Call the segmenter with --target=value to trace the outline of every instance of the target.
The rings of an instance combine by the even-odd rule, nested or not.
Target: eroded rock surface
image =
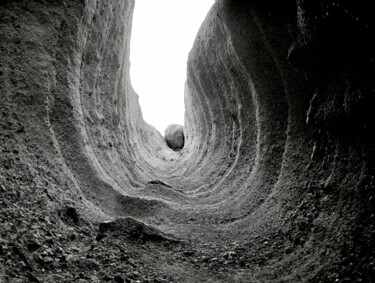
[[[375,199],[375,143],[373,136],[375,125],[375,66],[374,41],[375,25],[370,3],[357,1],[249,1],[217,0],[201,27],[189,56],[185,101],[186,106],[185,125],[186,142],[181,153],[171,151],[159,133],[143,121],[137,95],[132,88],[129,77],[129,46],[134,0],[43,1],[0,1],[0,282],[104,282],[108,281],[177,282],[372,282],[374,277]],[[146,238],[150,235],[170,235],[183,241],[184,245],[163,241],[146,241],[142,245],[130,238],[117,236],[119,231],[141,235]],[[100,223],[110,223],[111,229],[107,236],[98,237]]]
[[[168,146],[172,149],[176,151],[180,150],[183,148],[185,140],[184,131],[183,126],[176,124],[172,124],[167,127],[165,131],[164,138]]]

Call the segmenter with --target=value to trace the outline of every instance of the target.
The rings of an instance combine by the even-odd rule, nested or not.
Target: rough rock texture
[[[368,1],[332,1],[328,0],[264,1],[217,0],[199,31],[189,57],[186,89],[185,148],[179,153],[170,150],[159,133],[143,121],[137,98],[129,80],[129,44],[134,1],[122,0],[10,1],[0,1],[0,281],[11,282],[374,282],[375,197],[374,188],[375,72],[375,24]]]
[[[183,148],[185,139],[183,126],[176,124],[172,124],[167,127],[165,131],[164,138],[168,146],[172,149],[177,151],[182,149]]]

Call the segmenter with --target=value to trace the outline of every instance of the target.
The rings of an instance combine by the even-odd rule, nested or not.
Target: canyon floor
[[[30,182],[29,186],[24,185],[16,190],[11,186],[2,184],[0,188],[1,219],[0,250],[1,282],[156,282],[261,282],[277,280],[280,275],[273,265],[298,248],[303,249],[303,244],[298,241],[292,242],[284,233],[264,233],[260,235],[255,234],[251,237],[238,237],[239,230],[202,215],[198,220],[195,214],[176,215],[172,213],[166,213],[163,217],[157,215],[134,218],[121,216],[113,221],[93,221],[80,214],[73,204],[73,200],[63,199],[66,205],[56,208],[54,204],[61,202],[58,196]],[[349,278],[335,278],[335,272],[331,271],[333,282],[354,282]],[[326,270],[321,281],[315,277],[313,282],[326,282]],[[18,176],[11,180],[13,185],[17,183],[17,178],[26,178],[30,176]],[[346,267],[339,264],[330,268],[338,270]],[[304,219],[297,220],[295,225],[304,225]],[[301,273],[301,279],[310,275]],[[153,184],[149,186],[164,186],[159,184]],[[305,235],[301,234],[301,242]]]

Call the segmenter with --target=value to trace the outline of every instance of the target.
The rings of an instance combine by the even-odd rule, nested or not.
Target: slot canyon
[[[0,8],[0,282],[128,282],[375,282],[375,200],[374,196],[375,148],[375,24],[370,1],[295,0],[279,1],[217,0],[201,26],[189,55],[185,88],[185,145],[179,152],[170,149],[159,132],[143,120],[138,98],[130,83],[129,60],[132,18],[136,0],[1,0]]]

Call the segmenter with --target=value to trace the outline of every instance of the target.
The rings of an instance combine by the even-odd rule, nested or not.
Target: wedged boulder
[[[183,148],[185,139],[183,126],[176,124],[171,124],[166,128],[164,136],[166,142],[169,147],[174,150],[177,151],[181,150]]]

